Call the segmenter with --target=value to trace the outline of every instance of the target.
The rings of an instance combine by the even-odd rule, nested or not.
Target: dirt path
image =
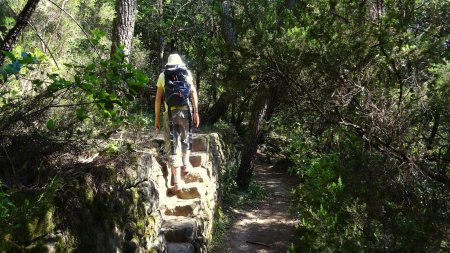
[[[231,209],[234,221],[224,237],[224,244],[218,252],[221,253],[281,253],[286,252],[290,245],[290,240],[294,236],[296,220],[290,211],[290,204],[292,203],[289,191],[296,183],[295,179],[285,172],[275,171],[271,166],[264,164],[255,165],[255,175],[254,179],[263,189],[267,194],[266,199],[257,207],[248,207],[243,210]]]

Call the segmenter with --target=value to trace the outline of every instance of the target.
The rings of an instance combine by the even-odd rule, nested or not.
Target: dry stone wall
[[[170,172],[165,165],[162,149],[164,145],[161,139],[141,138],[140,148],[135,152],[129,153],[120,159],[122,164],[92,165],[87,164],[71,169],[71,173],[75,173],[66,184],[59,203],[49,215],[45,215],[42,220],[36,220],[39,230],[35,229],[32,242],[24,251],[41,252],[124,252],[199,253],[206,252],[207,246],[211,239],[214,218],[217,203],[219,186],[218,182],[219,172],[226,168],[227,164],[233,162],[232,156],[217,134],[194,134],[193,152],[190,157],[193,168],[183,177],[183,181],[176,190],[170,186]]]
[[[171,171],[167,168],[162,150],[164,143],[162,139],[155,139],[151,141],[151,145],[145,149],[141,150],[137,164],[136,170],[131,169],[127,174],[133,179],[137,189],[138,200],[144,202],[136,205],[143,205],[142,209],[146,210],[142,224],[155,232],[143,236],[137,233],[127,236],[131,238],[135,238],[130,249],[133,252],[148,252],[152,250],[156,252],[179,253],[199,253],[206,252],[208,244],[212,238],[213,224],[218,199],[219,185],[218,180],[220,171],[226,168],[228,163],[233,163],[232,155],[225,146],[218,134],[212,133],[210,134],[195,134],[193,140],[193,148],[190,159],[192,166],[179,184],[177,188],[172,187],[170,183]],[[150,193],[158,196],[150,200]],[[151,190],[144,188],[151,187]],[[153,222],[148,222],[149,218]]]

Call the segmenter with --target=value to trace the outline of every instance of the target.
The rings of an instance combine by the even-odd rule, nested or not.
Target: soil
[[[287,251],[295,234],[295,226],[298,222],[293,214],[291,210],[292,197],[289,191],[298,183],[296,178],[290,175],[285,171],[278,171],[271,165],[260,163],[255,166],[254,176],[253,180],[266,192],[267,196],[262,202],[255,207],[245,207],[238,209],[230,209],[233,222],[225,234],[221,248],[216,252],[223,253],[278,253]]]

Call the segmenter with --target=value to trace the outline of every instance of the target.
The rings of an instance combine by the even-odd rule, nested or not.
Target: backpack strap
[[[165,78],[165,82],[170,81],[168,80],[175,81],[185,81],[187,76],[189,75],[187,69],[184,65],[167,65],[164,71]]]

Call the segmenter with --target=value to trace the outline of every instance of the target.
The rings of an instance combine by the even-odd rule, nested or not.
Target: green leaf
[[[8,58],[12,61],[16,61],[16,58],[12,52],[2,50],[2,53]]]
[[[50,84],[47,88],[47,92],[51,94],[59,90],[58,84],[57,83],[54,83]]]
[[[4,71],[8,74],[17,74],[19,73],[22,66],[18,61],[14,61],[13,63],[5,65],[4,67]]]
[[[91,31],[93,37],[97,38],[98,39],[99,39],[105,36],[106,34],[105,32],[97,28],[95,28],[95,29]]]
[[[75,83],[78,85],[82,84],[81,83],[81,78],[77,75],[75,75],[74,80],[75,78]]]
[[[90,64],[87,66],[86,67],[87,70],[90,71],[94,70],[95,68],[95,64],[91,63],[93,64]]]
[[[47,128],[50,130],[53,130],[55,127],[55,121],[53,119],[49,119],[51,120],[48,120],[47,124]]]
[[[87,115],[85,110],[81,108],[77,108],[76,111],[76,115],[78,119],[79,120],[81,121],[87,118]]]
[[[54,80],[60,75],[56,73],[50,73],[52,74],[47,74],[47,75],[50,79]]]
[[[127,141],[126,145],[127,151],[131,152],[135,152],[136,151],[135,148],[134,148],[132,143],[128,143]]]
[[[45,53],[44,53],[37,48],[34,48],[34,53],[33,51],[34,57],[34,59],[38,61],[42,61],[46,59],[46,57]]]
[[[81,88],[87,91],[88,92],[92,92],[94,90],[94,86],[90,83],[82,83],[81,86]]]
[[[103,110],[103,115],[106,119],[107,118],[111,117],[111,113],[107,110]]]
[[[23,52],[21,52],[21,57],[24,59],[30,57],[30,54],[26,52],[21,51]]]
[[[136,78],[141,82],[145,84],[147,83],[149,79],[147,75],[143,72],[137,69],[135,72]]]
[[[2,67],[0,70],[0,72],[1,76],[4,82],[6,82],[8,77],[7,73],[6,72]]]

